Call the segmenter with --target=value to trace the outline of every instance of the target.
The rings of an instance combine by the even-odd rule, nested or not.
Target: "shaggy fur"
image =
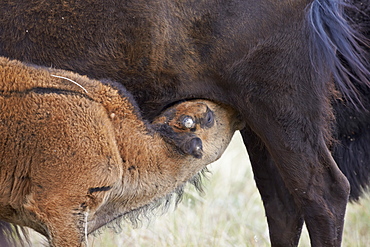
[[[65,71],[25,65],[19,62],[0,57],[0,219],[17,225],[30,227],[47,237],[51,246],[85,246],[88,234],[116,219],[134,212],[141,211],[151,203],[179,188],[207,165],[219,158],[227,146],[235,130],[241,127],[235,111],[225,106],[202,100],[195,100],[174,105],[165,111],[150,124],[143,121],[131,96],[119,84],[119,90],[106,82],[102,83]]]
[[[333,148],[333,155],[338,165],[350,182],[351,186],[350,200],[358,201],[363,193],[368,191],[370,183],[370,154],[369,150],[370,140],[370,88],[354,80],[354,84],[357,92],[361,100],[361,104],[363,107],[359,109],[352,105],[347,100],[337,100],[334,104],[334,109],[336,117],[335,136],[339,143]],[[362,53],[366,58],[367,62],[366,66],[370,69],[370,0],[353,0],[349,2],[355,7],[347,9],[351,24],[354,26],[366,37],[367,45],[363,45],[366,52]]]
[[[169,105],[183,99],[201,98],[224,103],[231,106],[241,114],[247,124],[241,132],[250,157],[257,186],[261,194],[266,212],[272,246],[297,246],[304,221],[309,230],[312,246],[339,246],[341,242],[344,216],[349,194],[349,183],[338,167],[328,147],[333,143],[333,129],[352,129],[333,127],[334,112],[345,115],[343,119],[349,119],[352,114],[341,110],[351,103],[356,105],[352,109],[361,109],[364,105],[361,98],[355,91],[357,87],[369,88],[369,72],[362,47],[366,42],[347,22],[343,6],[351,6],[348,0],[239,0],[226,1],[204,0],[199,1],[183,0],[78,0],[74,1],[42,0],[17,1],[3,0],[0,4],[0,55],[42,65],[71,70],[95,79],[110,78],[122,84],[134,95],[145,119],[151,120]],[[341,152],[334,151],[341,167],[348,167],[349,174],[355,168],[345,162],[357,160],[356,153],[347,152],[351,159],[340,159]],[[333,111],[333,103],[339,99],[348,102]],[[336,132],[334,136],[342,136],[341,132]],[[366,148],[366,139],[361,145]],[[357,156],[366,159],[367,155]]]

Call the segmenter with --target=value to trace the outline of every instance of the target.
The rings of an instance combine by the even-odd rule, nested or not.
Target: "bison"
[[[297,246],[304,221],[308,229],[313,246],[339,246],[341,242],[344,216],[350,190],[349,181],[338,168],[337,162],[349,178],[352,186],[352,194],[356,199],[358,190],[368,186],[368,171],[360,181],[358,175],[363,163],[358,161],[360,168],[351,165],[358,159],[369,158],[365,155],[356,156],[357,144],[344,142],[338,144],[334,137],[351,136],[363,122],[360,118],[352,127],[338,121],[350,122],[352,116],[366,114],[366,93],[369,88],[368,58],[362,47],[367,46],[365,39],[349,24],[345,11],[352,7],[352,1],[336,0],[294,0],[289,1],[263,0],[194,1],[188,0],[80,0],[18,1],[2,0],[0,4],[0,55],[27,62],[69,70],[97,79],[109,78],[125,86],[134,96],[143,114],[144,119],[151,121],[165,108],[180,100],[199,98],[223,103],[235,109],[247,123],[241,133],[250,158],[256,182],[264,204],[269,228],[271,244],[275,246]],[[366,146],[369,135],[362,135],[365,139],[358,144]],[[339,116],[337,124],[334,113]],[[337,160],[333,160],[332,149]]]
[[[227,146],[235,130],[241,127],[242,122],[238,120],[236,112],[226,106],[202,100],[187,101],[171,106],[150,123],[142,119],[139,109],[132,97],[123,86],[107,81],[99,82],[70,72],[27,65],[0,57],[0,220],[32,228],[47,237],[51,246],[87,246],[87,235],[115,219],[142,211],[150,205],[176,190],[181,191],[182,186],[191,179],[208,164],[218,159]]]

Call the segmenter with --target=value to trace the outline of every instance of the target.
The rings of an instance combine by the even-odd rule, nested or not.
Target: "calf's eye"
[[[194,127],[195,125],[195,121],[189,116],[185,116],[182,121],[182,123],[185,128],[189,128],[190,129]]]

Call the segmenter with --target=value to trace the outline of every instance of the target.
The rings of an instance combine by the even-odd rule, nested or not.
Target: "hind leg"
[[[307,226],[311,240],[311,244],[314,246],[341,246],[343,228],[345,211],[349,196],[350,186],[348,181],[339,169],[336,164],[327,148],[322,147],[323,152],[320,158],[323,167],[319,167],[316,172],[312,173],[311,180],[307,192],[308,195],[304,197],[302,207],[303,209],[305,222]]]
[[[241,132],[245,145],[247,149],[253,170],[255,181],[263,201],[268,224],[271,245],[275,247],[278,246],[284,247],[293,246],[297,246],[299,241],[300,236],[303,223],[303,216],[297,207],[292,196],[287,189],[272,159],[265,146],[257,135],[248,128],[244,128]]]
[[[260,102],[249,106],[250,112],[259,114],[248,114],[248,124],[264,143],[276,166],[278,172],[297,206],[297,212],[301,212],[306,223],[313,246],[340,246],[344,220],[344,216],[349,193],[349,185],[347,179],[340,171],[332,158],[325,141],[326,130],[325,130],[327,118],[323,117],[322,111],[325,107],[319,107],[321,102],[318,98],[310,102],[307,96],[303,105],[296,104],[292,106],[289,102],[282,102],[280,98],[266,97],[266,102]],[[296,212],[293,216],[293,222],[298,218]]]

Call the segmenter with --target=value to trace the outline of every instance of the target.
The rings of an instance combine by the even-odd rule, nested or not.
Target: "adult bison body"
[[[95,78],[110,78],[123,84],[135,97],[146,119],[151,120],[169,105],[182,99],[203,98],[228,104],[240,113],[248,124],[241,132],[250,156],[257,185],[263,200],[269,225],[270,237],[273,246],[297,246],[303,222],[307,224],[312,246],[339,246],[341,242],[344,215],[349,193],[349,183],[339,169],[329,150],[332,143],[332,131],[334,116],[331,103],[338,98],[344,99],[337,107],[346,109],[347,105],[356,105],[355,110],[364,106],[364,98],[356,94],[356,87],[368,88],[368,71],[364,64],[361,37],[356,35],[343,16],[343,2],[339,0],[294,0],[278,1],[274,0],[190,1],[167,0],[135,1],[125,0],[43,1],[33,0],[21,2],[4,0],[0,2],[0,54],[23,61],[70,70]],[[344,167],[351,167],[345,160],[337,159]],[[346,120],[353,113],[341,111]],[[349,153],[345,148],[336,154]]]
[[[96,82],[66,71],[24,66],[19,62],[0,58],[0,220],[23,226],[31,227],[48,238],[51,246],[85,246],[88,234],[118,218],[141,211],[154,202],[181,188],[186,182],[192,178],[208,164],[219,158],[227,146],[234,132],[240,124],[234,111],[227,107],[202,100],[184,102],[169,108],[150,124],[142,120],[135,102],[122,86],[115,88],[106,83]]]

